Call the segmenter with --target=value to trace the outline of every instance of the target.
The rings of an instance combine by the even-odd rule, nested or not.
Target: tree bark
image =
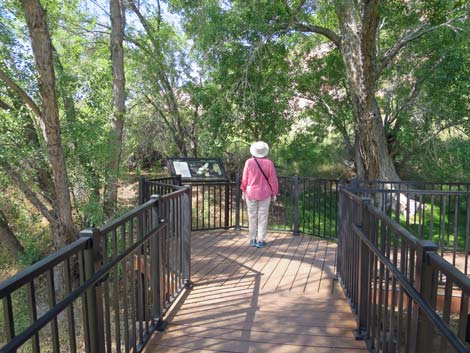
[[[16,260],[20,258],[19,257],[24,251],[24,249],[9,226],[8,222],[5,216],[0,209],[0,242]]]
[[[119,168],[121,160],[123,131],[125,112],[125,86],[124,63],[124,55],[123,44],[125,20],[124,15],[124,11],[121,0],[110,0],[111,28],[111,41],[110,45],[112,65],[112,77],[113,105],[112,114],[110,118],[110,126],[109,149],[110,155],[109,162],[107,167],[108,175],[104,200],[104,207],[105,213],[108,218],[112,217],[115,211],[117,204],[117,196],[119,172]]]
[[[379,22],[378,1],[369,0],[364,2],[344,1],[337,1],[336,8],[339,21],[342,41],[340,46],[351,96],[353,114],[355,121],[355,158],[357,177],[367,179],[399,180],[392,158],[389,154],[385,131],[377,101],[375,96],[377,79],[376,74],[376,41],[377,27]]]
[[[45,11],[38,0],[22,0],[27,24],[29,29],[34,57],[38,76],[39,87],[42,100],[42,106],[40,118],[44,125],[44,139],[46,143],[47,156],[51,165],[52,176],[56,200],[54,204],[55,211],[58,219],[59,228],[53,235],[56,248],[61,248],[75,239],[76,234],[73,222],[68,180],[64,155],[61,143],[61,137],[59,119],[59,112],[57,102],[55,83],[55,75],[53,66],[52,47]]]

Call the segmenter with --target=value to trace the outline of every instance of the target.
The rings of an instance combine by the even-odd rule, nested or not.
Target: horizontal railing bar
[[[441,271],[449,278],[461,288],[462,290],[470,295],[470,279],[441,256],[436,253],[432,252],[427,254],[429,260],[431,264],[435,266]]]
[[[146,180],[146,182],[152,185],[162,186],[166,187],[170,187],[176,190],[178,190],[182,188],[184,188],[184,186],[175,185],[171,184],[169,184],[159,181]]]
[[[30,326],[19,334],[14,337],[13,339],[0,349],[0,353],[6,353],[15,351],[19,347],[38,332],[46,325],[63,311],[89,288],[99,282],[112,268],[145,243],[150,238],[163,229],[167,224],[165,221],[153,229],[149,231],[147,235],[132,245],[121,254],[117,256],[111,261],[101,267],[91,278],[87,280],[75,290],[69,294],[61,301],[39,318]],[[92,237],[83,237],[80,239],[84,239],[87,241],[92,241]]]
[[[228,182],[206,182],[202,183],[196,182],[190,181],[192,182],[188,182],[187,185],[196,186],[203,186],[207,185],[214,186],[220,186],[233,185],[232,183]]]
[[[345,188],[343,189],[342,190],[344,195],[349,199],[358,203],[362,202],[364,199],[365,198],[355,194],[349,190]]]
[[[442,320],[434,310],[408,280],[381,252],[366,236],[357,225],[353,225],[353,231],[367,246],[388,269],[393,274],[405,291],[420,308],[432,322],[442,333],[448,340],[451,345],[460,353],[468,353],[468,351],[455,334]]]
[[[319,178],[314,177],[302,176],[298,176],[299,180],[319,181],[325,182],[325,181],[334,183],[335,182],[339,182],[342,180],[338,179]],[[287,176],[281,175],[277,177],[279,178],[277,179],[290,179],[293,177],[291,176]]]
[[[88,239],[84,238],[79,238],[56,252],[48,256],[32,265],[15,275],[1,283],[0,284],[0,299],[11,293],[25,284],[33,280],[43,273],[79,251],[87,248]]]
[[[185,193],[188,188],[190,187],[186,186],[181,186],[180,189],[171,193],[163,195],[160,195],[161,200],[169,200],[177,198],[181,194]]]
[[[365,181],[363,180],[358,182],[361,184],[375,184],[373,183],[381,184],[379,183],[386,184],[415,184],[432,185],[436,186],[437,185],[453,185],[457,186],[461,185],[470,186],[470,182],[440,182],[418,181],[391,181],[379,180]]]
[[[470,196],[470,191],[451,191],[433,190],[411,189],[406,190],[392,189],[377,189],[373,188],[369,189],[357,189],[352,187],[348,189],[357,192],[369,193],[371,192],[395,194],[414,194],[418,195],[451,196]]]
[[[177,177],[170,177],[172,176],[168,177],[156,178],[150,179],[146,179],[146,182],[155,182],[172,180],[179,180],[179,178]]]

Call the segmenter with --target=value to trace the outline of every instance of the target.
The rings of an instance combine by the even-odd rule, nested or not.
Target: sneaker
[[[266,242],[264,241],[259,241],[256,246],[259,248],[262,248],[266,246]]]
[[[256,240],[251,240],[250,242],[250,246],[253,247],[257,247],[257,243]]]

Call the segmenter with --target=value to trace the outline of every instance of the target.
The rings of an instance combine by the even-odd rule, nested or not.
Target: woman
[[[275,200],[278,193],[278,181],[273,162],[266,157],[269,151],[269,147],[264,141],[259,141],[251,144],[250,151],[252,157],[245,162],[241,185],[242,195],[242,199],[246,201],[248,211],[250,246],[260,248],[266,245],[267,228],[270,202]]]

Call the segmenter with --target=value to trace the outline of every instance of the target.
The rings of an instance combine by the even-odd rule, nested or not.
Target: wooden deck
[[[154,334],[146,348],[144,353],[165,352],[179,353],[184,352],[294,352],[337,353],[367,352],[364,342],[355,340],[353,334],[356,324],[353,314],[340,286],[335,279],[336,244],[308,236],[295,236],[285,233],[269,233],[267,248],[260,249],[248,247],[247,231],[192,233],[192,279],[195,285],[170,321],[166,331]]]

